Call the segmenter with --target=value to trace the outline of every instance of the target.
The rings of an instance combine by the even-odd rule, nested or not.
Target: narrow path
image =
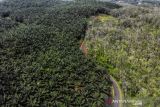
[[[113,100],[114,98],[113,103],[113,107],[122,107],[122,103],[120,102],[122,99],[122,92],[120,88],[120,87],[115,79],[111,76],[110,77],[111,82],[112,80],[113,86],[114,95],[113,98],[114,96]]]
[[[113,107],[122,107],[122,103],[118,103],[122,100],[122,92],[119,85],[118,86],[118,82],[110,75],[110,80],[112,81],[113,85],[113,90],[114,92],[112,104],[113,104]],[[88,53],[88,51],[84,43],[85,42],[82,42],[80,48],[84,54],[86,57]]]

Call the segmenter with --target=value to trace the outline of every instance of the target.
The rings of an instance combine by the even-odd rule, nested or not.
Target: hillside
[[[116,78],[121,86],[124,93],[124,98],[128,100],[132,100],[141,101],[144,107],[159,107],[160,85],[160,26],[160,19],[159,8],[138,7],[131,6],[133,7],[124,7],[120,9],[115,9],[111,11],[111,15],[106,15],[102,14],[95,17],[91,17],[88,23],[88,28],[85,39],[85,44],[88,49],[88,57],[92,57],[93,61],[109,70],[109,74]],[[136,107],[132,104],[128,103],[124,106],[129,107]]]
[[[109,79],[108,73],[102,70],[90,59],[85,57],[79,48],[80,46],[80,40],[84,38],[87,26],[87,20],[90,16],[97,15],[100,13],[109,14],[110,10],[115,8],[119,8],[119,6],[114,4],[108,3],[97,2],[93,0],[80,2],[66,2],[58,0],[5,0],[5,2],[0,3],[0,73],[0,105],[3,107],[9,106],[7,107],[40,106],[65,107],[95,107],[104,105],[104,97],[111,95],[111,83]]]

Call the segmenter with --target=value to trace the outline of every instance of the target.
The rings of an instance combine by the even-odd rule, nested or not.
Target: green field
[[[111,15],[99,15],[95,17],[90,18],[89,24],[85,39],[85,43],[89,51],[89,56],[98,64],[108,69],[109,73],[116,78],[121,86],[124,93],[124,98],[129,98],[139,100],[143,100],[144,103],[146,103],[145,107],[152,107],[154,102],[156,104],[160,95],[160,49],[160,15],[158,14],[159,8],[153,9],[149,8],[135,7],[123,7],[125,8],[117,9],[111,11]]]

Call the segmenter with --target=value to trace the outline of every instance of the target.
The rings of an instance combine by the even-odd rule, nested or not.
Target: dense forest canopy
[[[84,0],[85,1],[66,2],[58,0],[6,0],[0,3],[0,73],[0,104],[2,107],[11,106],[11,107],[18,106],[54,106],[81,107],[102,106],[104,103],[104,96],[110,96],[110,90],[111,83],[107,72],[101,69],[90,59],[85,57],[79,48],[80,44],[80,40],[84,38],[85,32],[87,28],[87,18],[92,15],[96,15],[100,13],[109,14],[110,9],[119,8],[119,6],[114,4],[108,3]]]

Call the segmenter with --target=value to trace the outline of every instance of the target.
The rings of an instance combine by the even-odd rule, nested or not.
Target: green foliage
[[[116,9],[110,12],[115,16],[117,16],[113,19],[118,21],[115,21],[111,18],[103,21],[103,23],[100,21],[95,21],[100,17],[105,17],[104,15],[100,16],[91,19],[86,38],[85,37],[87,47],[89,50],[90,57],[97,61],[98,64],[104,67],[109,68],[111,74],[118,79],[119,79],[122,87],[127,98],[128,97],[134,97],[142,99],[146,98],[155,99],[160,96],[160,74],[159,76],[160,68],[160,41],[159,43],[160,37],[160,26],[157,24],[160,20],[159,15],[156,10],[145,8],[131,7],[133,8],[128,8]],[[154,99],[150,104],[155,103]]]
[[[43,106],[66,107],[81,107],[102,106],[104,101],[104,96],[110,95],[110,89],[111,83],[109,77],[107,73],[96,66],[95,63],[85,57],[79,48],[79,40],[83,38],[85,34],[87,27],[87,22],[86,18],[92,15],[95,15],[99,13],[106,13],[111,10],[108,8],[116,8],[120,6],[105,3],[103,4],[99,2],[95,3],[90,2],[90,4],[84,3],[66,2],[62,2],[58,0],[13,0],[9,0],[0,4],[0,10],[2,7],[2,13],[7,8],[10,12],[9,16],[4,17],[0,17],[0,25],[0,29],[4,29],[0,33],[0,104],[2,107],[11,106],[11,107],[18,106]]]

